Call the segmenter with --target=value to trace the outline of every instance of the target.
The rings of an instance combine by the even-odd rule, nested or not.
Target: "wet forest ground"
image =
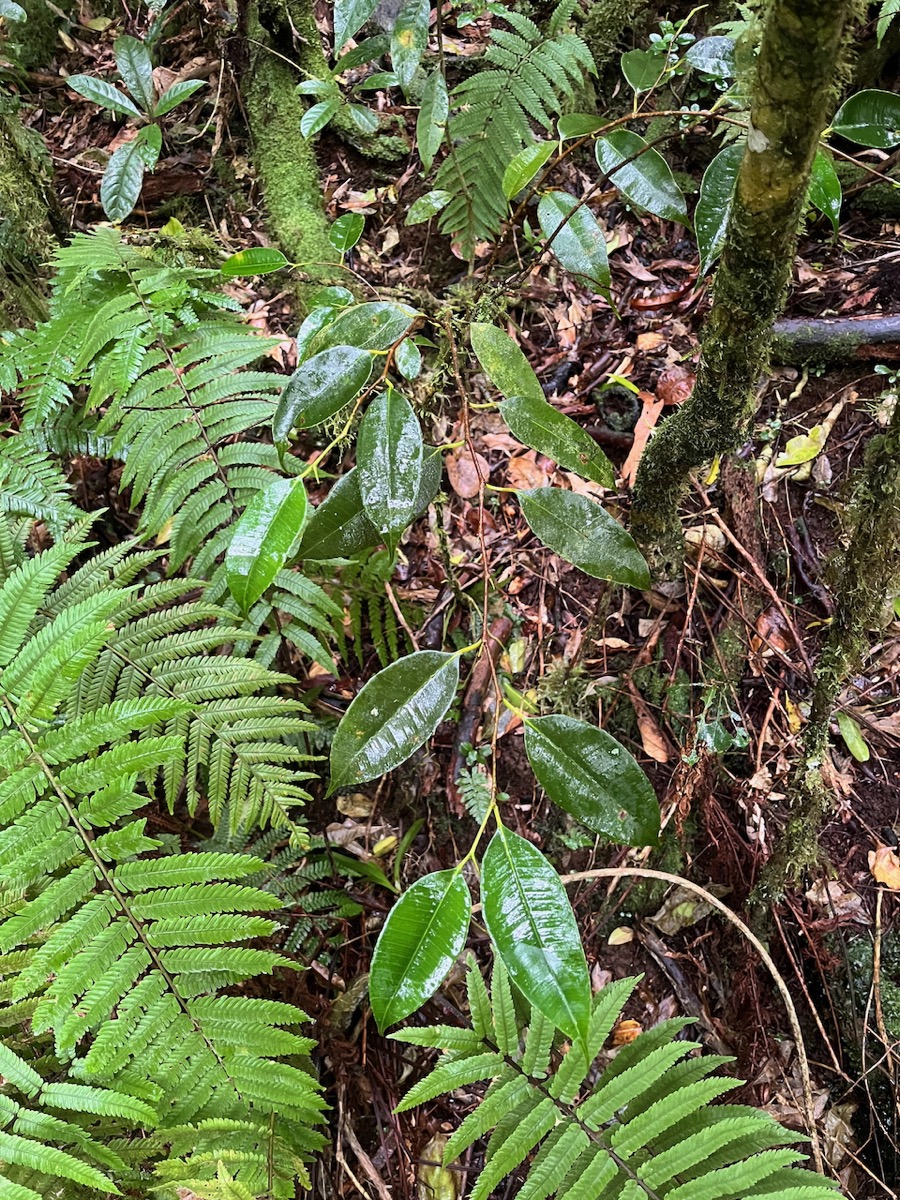
[[[754,435],[737,457],[697,479],[684,514],[690,548],[683,579],[637,595],[589,579],[534,541],[513,503],[487,500],[484,545],[479,537],[478,475],[466,447],[447,454],[443,494],[408,534],[392,577],[366,574],[359,637],[330,678],[304,661],[286,662],[319,719],[331,725],[391,645],[430,647],[479,609],[486,568],[499,592],[491,617],[505,645],[498,664],[515,688],[544,708],[603,723],[637,756],[656,786],[666,828],[663,850],[647,857],[590,839],[547,803],[525,768],[520,726],[508,713],[500,718],[497,767],[507,823],[540,846],[564,874],[637,862],[684,874],[743,911],[781,827],[815,662],[832,610],[828,560],[840,543],[850,481],[869,437],[890,414],[890,378],[873,370],[880,357],[837,367],[775,365],[763,383]],[[900,625],[889,604],[865,659],[843,693],[840,708],[857,721],[870,756],[859,762],[834,726],[827,773],[836,804],[821,838],[823,867],[764,915],[769,949],[791,988],[811,1059],[815,1106],[830,1160],[850,1197],[895,1195],[900,1166],[897,1125],[900,964],[897,898],[871,875],[870,852],[895,845],[900,809]],[[508,322],[554,404],[588,428],[621,472],[620,490],[604,503],[627,519],[629,482],[646,436],[690,391],[710,284],[699,277],[695,245],[679,226],[636,214],[611,194],[600,207],[610,233],[615,311],[548,264],[510,247]],[[655,884],[587,879],[570,888],[595,986],[628,973],[644,977],[626,1016],[643,1028],[676,1013],[693,1015],[707,1047],[734,1056],[747,1099],[800,1129],[803,1102],[791,1029],[771,979],[750,945],[694,898]],[[301,895],[294,915],[311,923],[297,951],[309,969],[275,984],[315,1016],[332,1114],[333,1146],[313,1177],[322,1196],[423,1197],[441,1134],[453,1130],[472,1104],[465,1090],[402,1117],[391,1111],[430,1053],[381,1039],[366,1012],[363,976],[392,893],[372,881],[342,878],[317,882],[312,892],[344,884],[359,908],[351,917],[318,916]],[[466,747],[489,739],[493,716],[477,686],[469,686],[430,751],[359,795],[316,801],[307,812],[310,829],[406,882],[455,863],[475,830],[464,801],[486,768]],[[166,67],[219,81],[219,100],[212,121],[186,118],[145,190],[129,227],[157,229],[171,216],[214,235],[228,252],[265,242],[265,221],[228,62],[215,56],[214,19],[199,7],[165,48]],[[400,299],[445,303],[465,284],[466,268],[429,227],[404,228],[402,216],[423,187],[414,157],[379,169],[327,135],[318,147],[328,214],[364,213],[365,235],[349,261],[362,286],[390,287]],[[849,208],[836,239],[823,219],[810,218],[802,237],[786,314],[811,317],[893,311],[900,283],[900,225]],[[112,74],[111,29],[77,26],[40,77],[25,82],[27,118],[49,143],[65,213],[74,231],[100,221],[97,146],[107,150],[117,127],[61,87],[60,70]],[[554,464],[515,442],[494,410],[475,415],[471,437],[492,484],[521,487],[564,481]],[[290,372],[297,321],[290,279],[275,276],[232,288],[259,328],[285,336],[273,368]],[[113,537],[127,536],[133,522],[113,465],[84,457],[71,464],[77,503],[90,510],[106,506]],[[450,375],[411,386],[435,444],[460,442],[460,402]],[[464,1004],[461,975],[453,975],[418,1020],[451,1020]],[[436,1185],[442,1200],[452,1200],[478,1165],[478,1149]],[[676,165],[697,182],[708,150],[686,144]],[[585,181],[592,164],[576,157],[567,169]],[[189,839],[193,831],[162,815],[160,825]],[[485,953],[488,939],[476,924],[471,947]],[[412,830],[400,863],[395,847]],[[569,474],[568,487],[593,488]]]

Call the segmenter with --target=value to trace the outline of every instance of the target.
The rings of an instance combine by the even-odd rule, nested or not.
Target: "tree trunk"
[[[821,131],[833,106],[837,69],[854,7],[853,0],[773,0],[765,23],[753,95],[750,130],[742,161],[693,395],[662,427],[645,452],[636,481],[632,517],[634,533],[658,566],[670,570],[681,563],[683,547],[677,507],[691,471],[741,443],[751,419],[759,380],[767,364],[772,324],[781,311],[791,272],[811,167]]]

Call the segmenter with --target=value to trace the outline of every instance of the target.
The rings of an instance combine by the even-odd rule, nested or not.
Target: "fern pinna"
[[[511,30],[492,28],[485,60],[490,66],[460,83],[450,95],[454,107],[449,124],[450,152],[437,173],[435,185],[452,196],[439,217],[440,230],[456,239],[464,255],[470,257],[477,243],[494,237],[507,214],[508,206],[502,187],[503,171],[516,154],[533,140],[532,123],[550,130],[553,114],[560,113],[562,97],[575,100],[575,89],[583,84],[585,75],[595,71],[593,59],[585,41],[564,27],[574,7],[574,0],[562,0],[552,15],[544,34],[531,19],[506,7],[501,18]]]
[[[280,791],[291,789],[279,776],[297,752],[290,739],[304,728],[294,705],[259,694],[279,678],[225,652],[222,627],[209,625],[210,611],[179,603],[176,582],[140,587],[134,580],[148,558],[118,550],[94,556],[54,589],[55,580],[85,548],[83,530],[30,558],[0,522],[0,891],[5,919],[0,923],[1,1025],[7,1036],[0,1057],[0,1197],[21,1200],[60,1195],[175,1194],[180,1187],[202,1197],[293,1197],[296,1180],[306,1181],[305,1158],[323,1143],[316,1130],[325,1103],[305,1060],[313,1044],[293,1028],[308,1018],[295,1006],[226,990],[293,963],[270,949],[246,944],[272,935],[277,898],[254,884],[261,861],[254,855],[211,852],[160,855],[161,842],[148,835],[142,810],[158,786],[171,799],[223,792],[226,809],[236,793],[254,797],[253,770],[270,761]]]
[[[837,1191],[827,1179],[794,1165],[803,1155],[790,1147],[801,1139],[755,1108],[712,1102],[741,1082],[711,1074],[727,1058],[695,1054],[700,1045],[678,1037],[690,1019],[669,1019],[619,1049],[598,1076],[595,1063],[638,979],[628,978],[609,984],[595,996],[587,1044],[565,1043],[549,1021],[535,1010],[526,1032],[520,1027],[505,967],[496,959],[490,996],[474,961],[470,961],[467,983],[472,1029],[443,1026],[404,1029],[389,1035],[396,1040],[445,1051],[435,1070],[412,1087],[398,1108],[402,1111],[476,1082],[491,1081],[480,1103],[446,1142],[444,1164],[450,1164],[475,1142],[489,1134],[483,1167],[468,1200],[485,1200],[506,1177],[521,1169],[525,1179],[517,1193],[518,1200],[719,1200],[837,1200]]]

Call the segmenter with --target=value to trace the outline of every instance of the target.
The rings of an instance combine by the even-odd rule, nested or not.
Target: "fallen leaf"
[[[448,455],[446,461],[447,474],[452,488],[461,498],[470,499],[478,495],[482,482],[488,479],[490,471],[488,463],[480,454],[476,454],[474,461],[467,447],[462,447]]]
[[[655,720],[647,713],[636,717],[644,751],[653,760],[662,763],[666,763],[670,757],[666,740]]]
[[[621,926],[614,929],[610,934],[607,940],[607,944],[613,946],[627,944],[633,941],[634,937],[634,932],[633,928],[625,926]]]
[[[548,475],[537,462],[537,457],[533,451],[528,453],[510,458],[506,469],[507,481],[511,487],[518,489],[540,488],[549,484]]]
[[[664,401],[651,393],[642,391],[639,394],[643,404],[642,410],[635,425],[633,442],[622,468],[622,479],[627,486],[633,485],[641,458],[652,431],[658,422],[664,406]]]
[[[884,884],[892,890],[900,890],[900,859],[894,849],[884,845],[878,844],[875,850],[868,853],[868,863],[871,874],[879,882]]]
[[[715,911],[714,906],[688,889],[680,886],[673,888],[658,911],[648,919],[663,933],[670,936],[685,928],[692,926]],[[710,883],[706,888],[713,896],[721,897],[731,890],[725,885]]]
[[[649,351],[657,349],[665,343],[666,339],[661,333],[654,331],[639,334],[636,339],[636,349],[643,351]]]
[[[696,376],[691,370],[680,364],[674,364],[663,371],[657,382],[655,395],[667,405],[679,405],[689,398],[691,394],[696,381]]]
[[[612,1039],[612,1046],[620,1046],[628,1044],[634,1041],[642,1031],[641,1025],[638,1021],[631,1019],[623,1019],[613,1028]]]

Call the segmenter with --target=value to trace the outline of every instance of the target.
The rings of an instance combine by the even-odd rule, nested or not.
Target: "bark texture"
[[[632,518],[635,535],[647,549],[656,568],[669,571],[680,565],[683,549],[677,506],[691,473],[719,453],[736,448],[744,438],[754,411],[759,379],[767,364],[772,324],[782,310],[794,260],[798,228],[804,206],[810,170],[821,131],[834,104],[835,79],[855,5],[853,0],[772,0],[764,27],[753,94],[750,131],[742,162],[693,395],[663,426],[644,454],[636,481]]]

